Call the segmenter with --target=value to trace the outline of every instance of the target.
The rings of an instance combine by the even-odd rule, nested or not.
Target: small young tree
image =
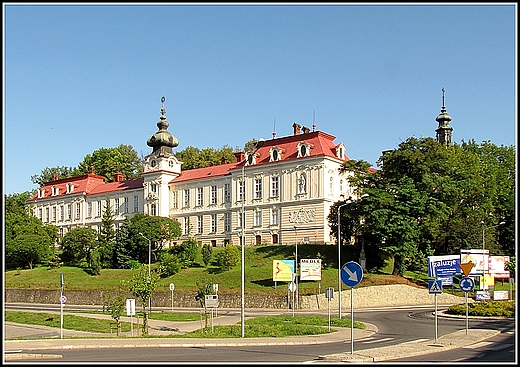
[[[148,334],[148,321],[147,306],[152,294],[156,287],[157,283],[155,279],[155,274],[152,273],[149,278],[148,273],[148,269],[142,265],[136,274],[134,274],[129,282],[129,289],[132,294],[141,301],[143,309],[143,334]]]
[[[121,332],[121,316],[123,313],[125,305],[125,297],[123,293],[118,293],[115,295],[109,293],[104,299],[104,303],[107,307],[107,310],[115,321],[117,326],[117,336],[120,336]]]

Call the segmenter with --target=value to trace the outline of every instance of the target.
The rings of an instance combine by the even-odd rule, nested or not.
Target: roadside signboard
[[[428,277],[440,279],[446,277],[451,277],[455,274],[460,273],[459,265],[460,263],[460,255],[444,255],[440,256],[428,256]]]
[[[127,316],[134,316],[135,314],[135,299],[126,299],[126,310]]]
[[[471,270],[470,275],[480,275],[488,271],[488,264],[489,250],[475,249],[460,249],[460,263],[468,263],[470,262],[474,264],[474,266]]]
[[[217,308],[218,306],[218,295],[205,295],[205,307],[210,308]]]
[[[300,280],[321,280],[321,259],[301,259],[300,264]]]
[[[510,256],[489,256],[489,260],[488,264],[489,274],[495,278],[507,279],[510,278],[510,271],[505,270],[505,266],[510,260]]]
[[[486,300],[490,300],[491,298],[491,294],[490,292],[486,290],[481,290],[483,291],[476,291],[475,299],[478,301]]]
[[[294,272],[294,260],[273,260],[273,281],[292,281],[292,275]]]

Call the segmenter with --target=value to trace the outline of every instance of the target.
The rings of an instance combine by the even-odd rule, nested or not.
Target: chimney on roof
[[[55,181],[59,179],[59,177],[57,173],[54,173],[53,176],[53,181]]]
[[[293,128],[293,134],[295,135],[299,135],[300,133],[300,128],[301,126],[295,122],[294,122],[292,126]]]
[[[310,132],[310,129],[307,127],[303,127],[302,130],[303,128],[303,133],[306,134]]]
[[[239,151],[241,152],[235,152],[234,154],[235,158],[235,162],[237,163],[242,162],[245,158],[245,152]]]
[[[124,175],[120,172],[118,172],[114,174],[113,182],[120,182],[124,181]]]

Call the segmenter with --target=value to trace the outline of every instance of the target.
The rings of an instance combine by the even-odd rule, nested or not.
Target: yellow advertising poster
[[[288,282],[292,281],[292,275],[294,271],[294,260],[273,260],[273,281],[288,281]]]

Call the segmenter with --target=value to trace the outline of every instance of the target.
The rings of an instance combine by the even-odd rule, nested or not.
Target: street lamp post
[[[241,184],[242,190],[242,211],[241,215],[242,219],[242,229],[241,252],[241,338],[245,337],[245,196],[245,167],[248,156],[246,155],[244,163],[242,167],[242,180]],[[265,140],[260,138],[256,143],[254,147],[246,152],[252,154],[253,154],[264,144]]]
[[[149,241],[149,254],[148,271],[148,276],[149,282],[151,279],[151,239],[148,238],[141,233],[138,234]],[[149,309],[151,309],[151,296],[149,299]]]
[[[338,282],[339,312],[339,318],[342,318],[342,293],[341,268],[342,267],[341,260],[341,208],[353,202],[352,197],[349,198],[345,203],[338,206],[338,235],[337,237],[338,241]],[[369,196],[368,194],[363,194],[359,199]]]
[[[483,228],[482,233],[482,248],[484,251],[485,247],[485,231],[488,229],[492,228],[505,224],[505,221],[503,221],[495,225]]]

